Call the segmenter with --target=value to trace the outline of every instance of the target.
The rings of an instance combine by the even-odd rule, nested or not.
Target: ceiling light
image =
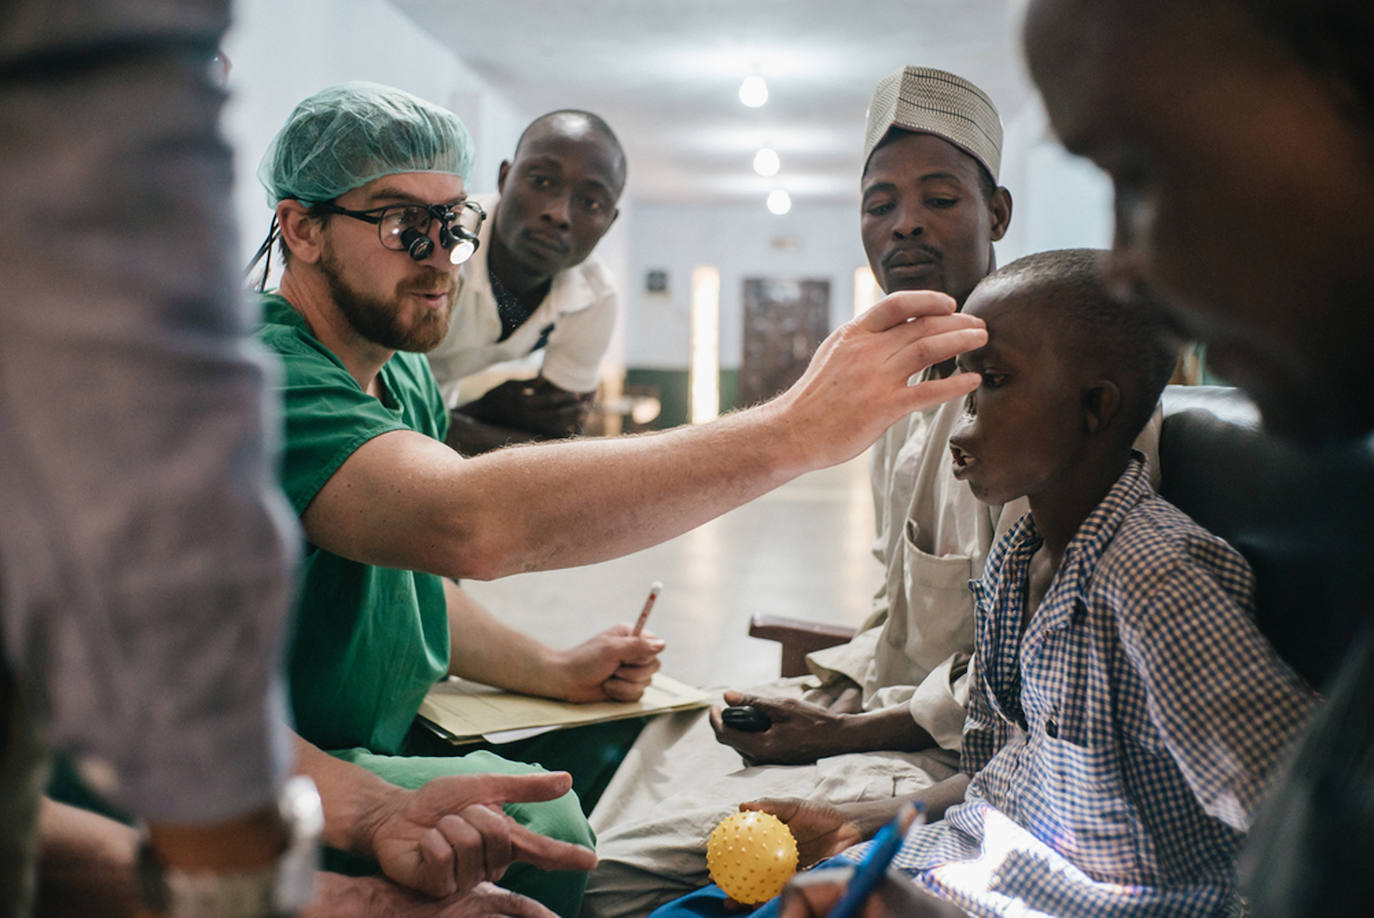
[[[746,77],[740,85],[739,96],[742,103],[747,106],[753,108],[760,107],[765,104],[768,98],[768,90],[767,85],[763,78],[755,73]]]
[[[780,216],[789,212],[791,208],[791,201],[790,196],[786,190],[782,189],[775,189],[769,192],[767,199],[767,206],[770,212]]]
[[[765,177],[770,177],[777,174],[780,168],[780,160],[776,151],[766,147],[758,150],[753,161],[753,168],[758,175]]]

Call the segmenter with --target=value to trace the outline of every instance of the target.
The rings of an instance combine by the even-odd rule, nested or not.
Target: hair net
[[[298,104],[266,150],[257,173],[267,191],[270,207],[287,198],[313,203],[329,201],[378,177],[405,172],[432,172],[458,174],[466,183],[473,161],[473,145],[467,130],[454,114],[399,89],[368,82],[350,82],[326,88]]]

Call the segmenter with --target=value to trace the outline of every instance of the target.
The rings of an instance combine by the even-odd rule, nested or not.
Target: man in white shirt
[[[472,199],[490,216],[479,232],[479,248],[461,270],[452,323],[443,343],[427,355],[452,415],[448,444],[470,456],[508,443],[576,435],[582,429],[616,317],[617,295],[606,269],[589,255],[619,215],[616,205],[624,185],[627,163],[618,139],[602,119],[586,111],[559,110],[539,117],[524,130],[512,160],[501,162],[497,193]],[[466,377],[502,362],[543,350],[540,376],[503,382],[479,398],[460,405],[460,382]]]

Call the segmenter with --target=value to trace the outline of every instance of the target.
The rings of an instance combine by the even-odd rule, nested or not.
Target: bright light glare
[[[690,422],[700,423],[714,419],[719,413],[719,334],[720,278],[718,270],[711,265],[694,268],[691,278],[691,361],[689,373],[690,405]]]
[[[756,73],[745,78],[740,85],[739,92],[739,98],[744,105],[753,108],[760,107],[766,103],[768,98],[768,87],[763,78]]]
[[[631,418],[638,425],[647,425],[657,418],[661,412],[661,403],[658,398],[650,397],[645,397],[634,400],[631,410]]]
[[[854,314],[857,318],[878,302],[882,298],[883,293],[872,272],[868,266],[861,266],[855,270],[854,279]]]
[[[766,147],[758,150],[753,161],[753,167],[758,176],[769,177],[776,175],[780,168],[780,160],[776,151]]]
[[[772,214],[781,216],[789,212],[791,208],[792,204],[790,196],[786,190],[782,189],[775,189],[770,191],[767,197],[767,207]]]

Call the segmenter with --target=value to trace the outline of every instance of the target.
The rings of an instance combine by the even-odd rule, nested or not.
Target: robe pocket
[[[1117,746],[1086,746],[1041,735],[1032,775],[1023,792],[1028,796],[1027,826],[1077,867],[1100,881],[1137,882],[1141,878],[1140,822],[1125,794]]]
[[[907,519],[901,549],[903,553],[903,587],[907,615],[889,615],[883,633],[885,643],[916,664],[921,672],[928,672],[955,652],[972,650],[973,637],[973,599],[968,586],[971,570],[971,560],[968,555],[954,554],[938,556],[927,553],[916,546],[917,527],[914,521]]]

